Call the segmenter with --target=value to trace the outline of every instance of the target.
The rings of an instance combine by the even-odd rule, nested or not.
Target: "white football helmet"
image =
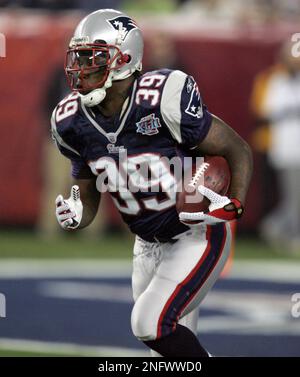
[[[142,71],[143,43],[142,33],[135,21],[123,13],[112,9],[103,9],[94,12],[85,17],[78,25],[70,42],[65,61],[65,71],[72,90],[78,91],[84,104],[90,107],[98,104],[106,97],[106,89],[110,87],[113,81],[126,79],[136,71]],[[92,84],[87,82],[87,78],[93,76]]]

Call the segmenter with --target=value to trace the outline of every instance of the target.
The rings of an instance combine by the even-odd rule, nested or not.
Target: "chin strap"
[[[85,95],[80,94],[81,99],[83,104],[88,107],[92,107],[95,106],[99,104],[103,101],[106,96],[106,90],[110,87],[112,86],[112,77],[113,73],[111,70],[104,84],[101,88],[98,88],[93,90],[89,93]]]

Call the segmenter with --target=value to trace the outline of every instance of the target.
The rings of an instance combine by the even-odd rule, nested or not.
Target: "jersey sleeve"
[[[55,118],[56,108],[55,108],[52,114],[51,119],[51,135],[57,147],[61,154],[70,160],[72,168],[71,169],[71,174],[74,178],[79,179],[88,179],[94,177],[94,176],[89,167],[80,155],[80,153],[76,149],[66,142],[65,142],[63,138],[63,134],[60,130],[59,123],[58,126]]]
[[[162,94],[160,111],[163,119],[174,139],[180,144],[187,146],[188,148],[192,148],[201,143],[208,133],[212,120],[212,116],[209,112],[204,104],[203,104],[197,84],[192,76],[189,76],[181,71],[177,70],[171,72],[166,81]]]

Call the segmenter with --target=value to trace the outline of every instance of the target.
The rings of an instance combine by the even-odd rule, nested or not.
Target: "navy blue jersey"
[[[195,147],[206,137],[213,118],[202,103],[198,88],[193,78],[180,71],[164,69],[147,73],[136,79],[124,104],[121,113],[111,118],[104,117],[96,108],[89,108],[83,105],[78,94],[73,93],[60,102],[54,111],[51,120],[53,136],[61,153],[72,161],[72,176],[79,179],[85,179],[98,176],[97,185],[106,184],[114,202],[131,231],[146,240],[151,241],[155,239],[168,239],[188,229],[184,224],[180,223],[175,205],[176,194],[173,190],[175,183],[172,173],[161,160],[161,156],[170,159],[177,156],[183,156],[186,151]],[[141,173],[145,163],[148,167],[149,174]]]

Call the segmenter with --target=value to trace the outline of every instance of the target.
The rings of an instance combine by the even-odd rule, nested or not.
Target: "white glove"
[[[180,221],[184,221],[191,220],[198,221],[209,225],[213,225],[222,222],[230,221],[238,218],[242,216],[243,212],[243,207],[241,203],[238,199],[232,198],[228,198],[227,196],[223,196],[201,185],[198,187],[198,191],[204,196],[210,200],[211,204],[210,204],[207,212],[194,212],[196,213],[183,212],[179,213],[179,217]]]
[[[61,194],[57,197],[55,202],[56,206],[56,215],[58,222],[62,228],[66,230],[71,229],[76,229],[80,224],[82,217],[83,210],[83,206],[80,197],[80,190],[78,186],[74,185],[71,189],[71,194],[69,198],[65,200]]]

